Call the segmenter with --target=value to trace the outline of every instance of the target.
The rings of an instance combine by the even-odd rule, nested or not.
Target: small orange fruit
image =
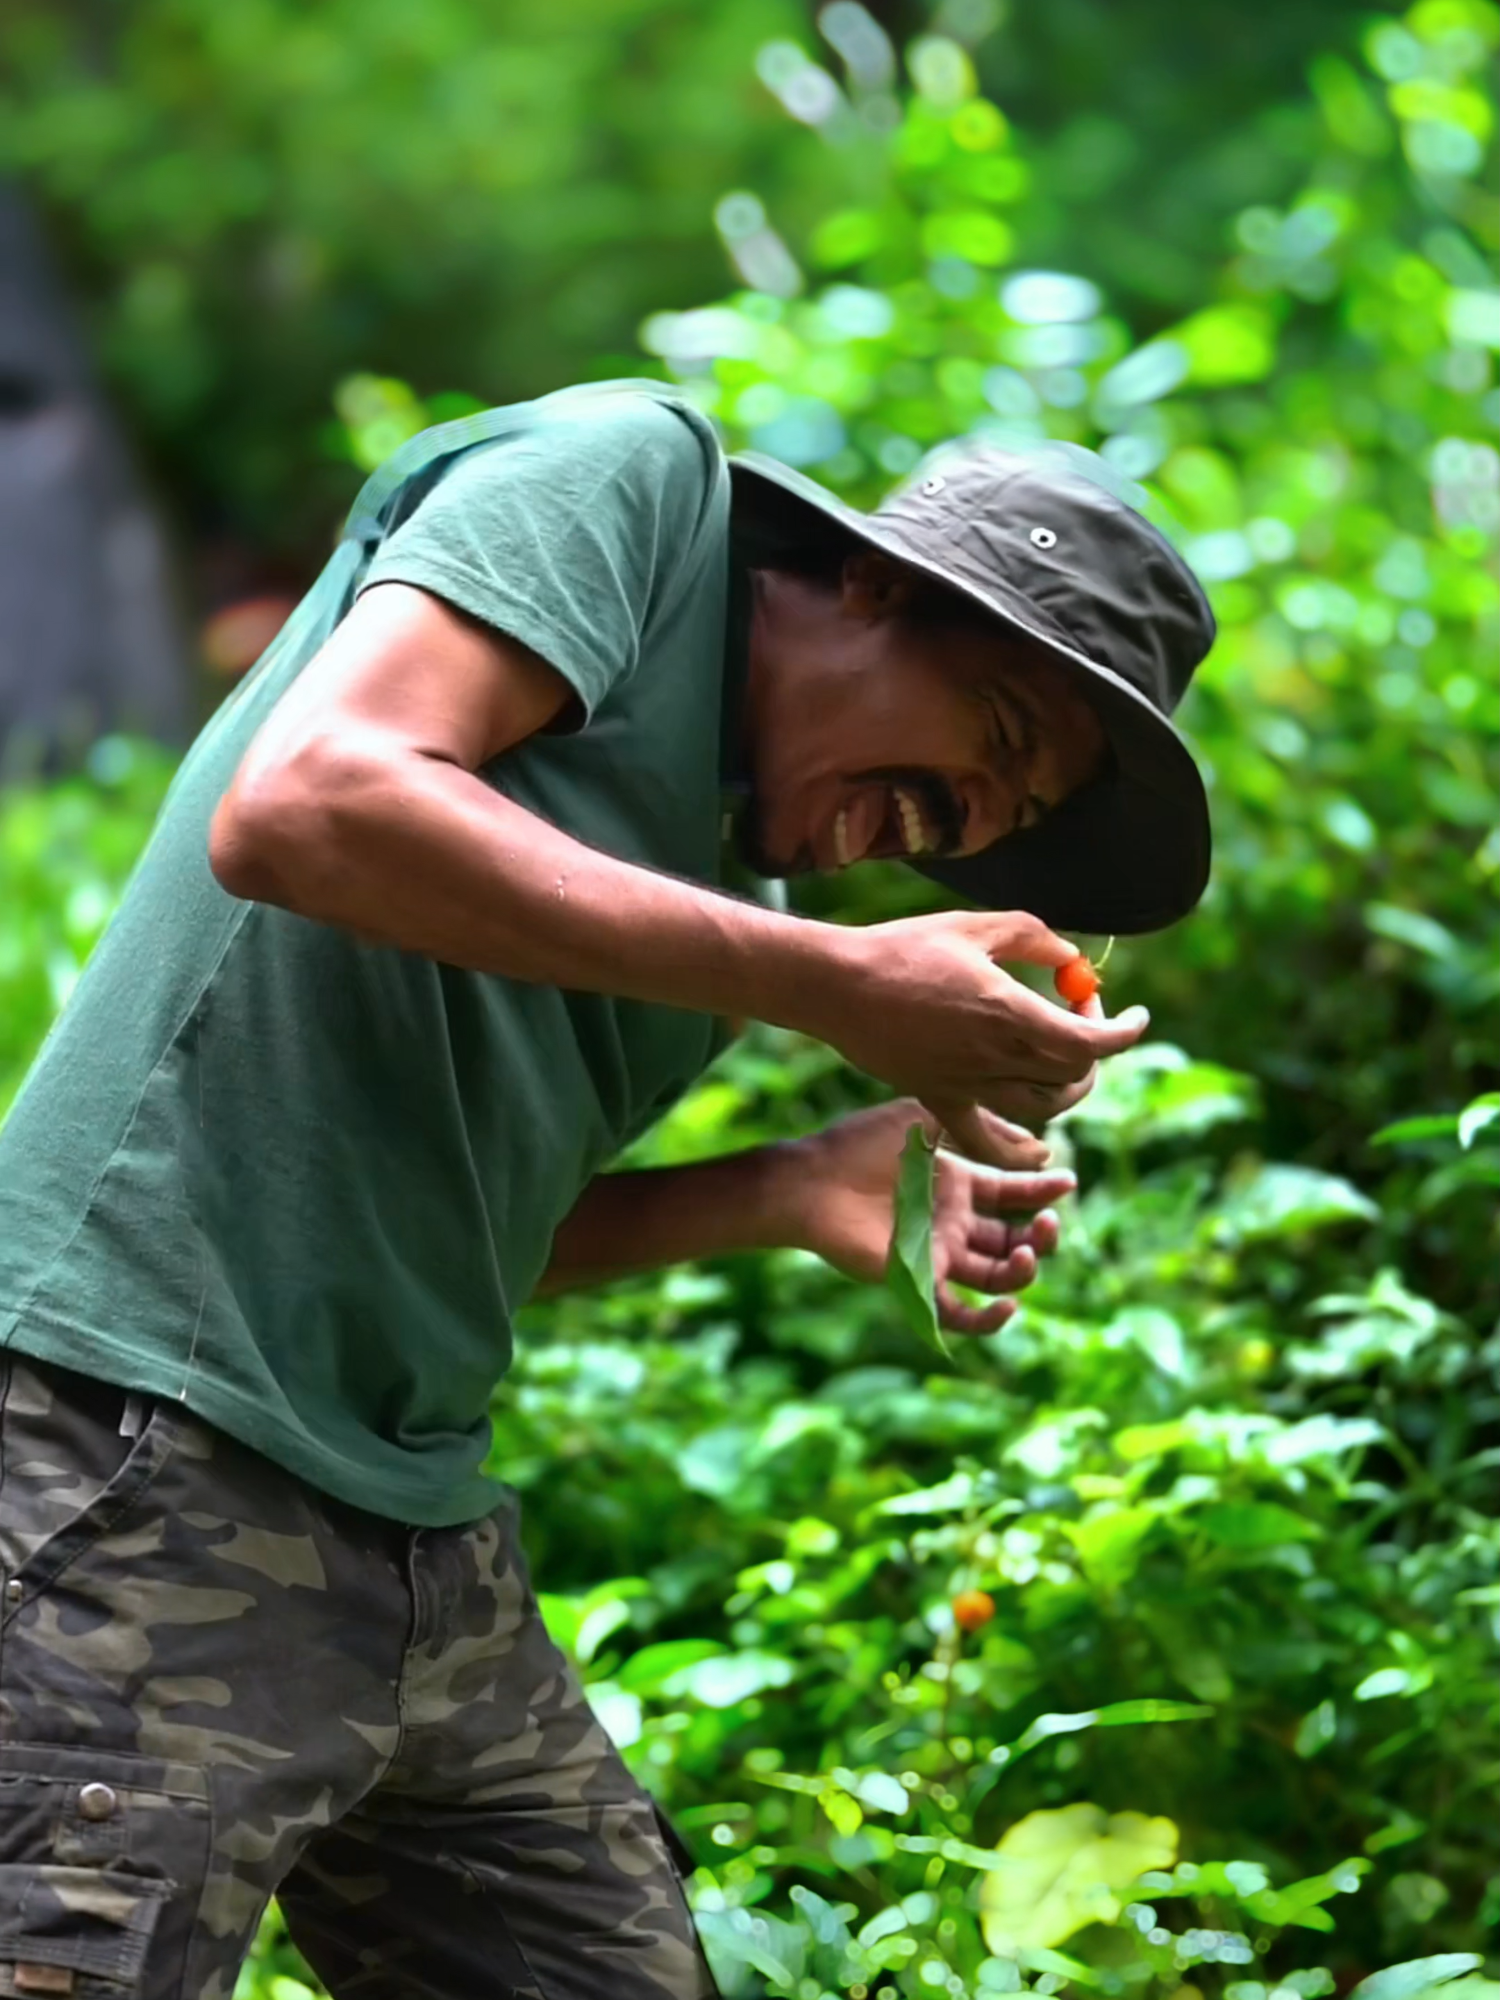
[[[1058,994],[1077,1012],[1097,995],[1101,985],[1099,973],[1086,955],[1080,953],[1055,971],[1054,982]]]
[[[974,1633],[991,1620],[995,1611],[994,1599],[986,1592],[978,1589],[969,1589],[957,1593],[952,1602],[952,1609],[955,1621],[961,1629],[968,1633]]]

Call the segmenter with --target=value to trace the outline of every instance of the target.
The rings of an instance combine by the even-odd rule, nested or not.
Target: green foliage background
[[[1152,1004],[1157,1032],[1061,1128],[1084,1181],[1060,1255],[1015,1325],[936,1368],[888,1300],[794,1254],[683,1271],[530,1310],[519,1364],[497,1398],[495,1465],[521,1489],[550,1624],[581,1664],[600,1713],[695,1848],[699,1913],[729,1995],[928,1995],[1036,1990],[1198,1996],[1486,1994],[1500,1894],[1493,1832],[1497,1319],[1496,532],[1500,522],[1492,160],[1494,11],[1484,0],[1435,0],[1373,19],[1327,8],[1213,9],[1182,38],[1165,7],[1036,9],[1008,24],[979,0],[909,16],[751,4],[695,11],[640,0],[532,19],[495,8],[304,10],[152,3],[114,40],[24,8],[5,31],[14,74],[35,84],[7,140],[92,277],[104,357],[177,495],[316,561],[354,473],[434,414],[586,372],[670,374],[717,416],[729,440],[776,452],[865,503],[943,440],[972,432],[1091,445],[1183,545],[1213,594],[1223,634],[1183,716],[1212,777],[1219,860],[1204,908],[1173,933],[1116,948],[1111,995]],[[78,775],[0,801],[0,1102],[9,1095],[108,915],[170,772],[164,755],[108,740]],[[805,1130],[869,1095],[824,1049],[755,1027],[638,1154],[673,1161]],[[808,892],[808,908],[864,922],[922,906],[914,878],[867,868]],[[295,2000],[304,1979],[272,1916],[243,1992]],[[991,1593],[994,1619],[965,1636],[949,1608],[960,1588]]]

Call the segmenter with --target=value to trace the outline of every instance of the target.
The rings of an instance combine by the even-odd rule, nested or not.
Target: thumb
[[[1105,1018],[1101,1010],[1097,1018],[1090,1014],[1081,1017],[1087,1032],[1087,1045],[1096,1059],[1118,1053],[1136,1044],[1145,1033],[1150,1024],[1149,1011],[1142,1006],[1133,1006],[1115,1017]],[[1089,1002],[1091,1008],[1098,1003]]]

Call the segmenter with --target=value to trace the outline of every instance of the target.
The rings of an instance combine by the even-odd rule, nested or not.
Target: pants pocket
[[[24,1365],[13,1359],[8,1363],[0,1427],[0,1565],[3,1569],[0,1622],[7,1622],[98,1538],[114,1528],[143,1495],[172,1456],[181,1420],[176,1408],[157,1403],[143,1405],[141,1425],[128,1437],[107,1419],[112,1392],[41,1364]],[[113,1391],[113,1401],[123,1405],[124,1397]]]
[[[0,1994],[98,1996],[100,2000],[177,2000],[208,1865],[211,1815],[203,1772],[131,1753],[109,1753],[42,1743],[0,1743]]]
[[[0,1865],[0,1967],[7,1968],[16,1995],[73,1995],[84,1979],[84,1992],[137,1997],[158,1915],[174,1885],[113,1871],[40,1864],[34,1866]]]

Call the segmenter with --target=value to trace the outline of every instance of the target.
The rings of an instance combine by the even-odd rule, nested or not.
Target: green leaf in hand
[[[914,1123],[908,1132],[899,1162],[892,1237],[886,1271],[886,1282],[897,1299],[914,1333],[924,1344],[947,1360],[951,1354],[938,1320],[932,1259],[935,1156],[922,1125]]]

